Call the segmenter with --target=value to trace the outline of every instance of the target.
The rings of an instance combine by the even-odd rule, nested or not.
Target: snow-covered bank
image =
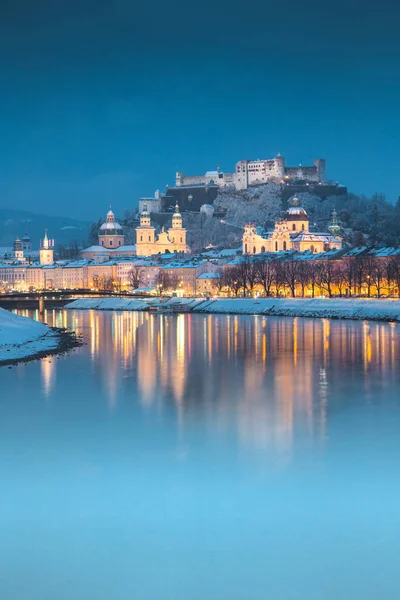
[[[400,322],[400,300],[349,299],[340,298],[330,299],[297,299],[263,298],[261,299],[224,299],[212,300],[193,306],[193,312],[239,314],[245,314],[254,315],[259,314],[280,316],[329,318],[338,319],[373,320]]]
[[[110,298],[83,298],[75,300],[65,306],[66,309],[87,310],[91,309],[102,310],[107,310],[122,311],[127,310],[142,311],[148,309],[148,304],[138,299],[112,297]]]
[[[207,300],[199,298],[177,298],[163,299],[161,303],[159,298],[141,300],[140,299],[115,298],[85,298],[76,300],[65,307],[70,309],[125,310],[148,310],[150,306],[164,312],[184,312],[226,314],[242,314],[255,315],[259,314],[280,316],[329,318],[338,319],[372,320],[400,322],[400,300],[392,299],[349,299],[343,298],[325,299],[317,298],[313,299],[289,298],[262,298],[246,299],[236,298],[214,299]]]
[[[41,323],[36,322],[31,319],[14,314],[0,308],[0,366],[26,360],[40,357],[57,352],[66,350],[78,344],[71,335],[65,332],[52,329]]]

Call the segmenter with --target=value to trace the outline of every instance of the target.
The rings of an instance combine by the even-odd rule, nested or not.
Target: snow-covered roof
[[[135,252],[136,250],[136,245],[123,245],[111,250],[110,248],[109,252],[114,254],[122,251],[125,252],[129,251],[131,252]]]
[[[326,242],[337,241],[341,241],[331,234],[326,232],[319,233],[317,232],[312,232],[303,231],[299,232],[290,234],[291,240],[296,242],[303,241],[308,241],[306,242],[313,241],[317,242],[319,241]]]
[[[287,214],[290,216],[295,215],[300,215],[306,217],[307,217],[307,213],[304,208],[303,208],[299,206],[292,206],[287,210]]]
[[[93,245],[91,246],[86,248],[81,251],[82,253],[85,252],[100,252],[104,253],[105,248],[103,246],[99,245]]]
[[[112,222],[106,222],[102,224],[100,228],[100,232],[106,231],[108,235],[109,234],[114,234],[112,233],[116,231],[114,230],[122,231],[122,227],[118,222],[114,221]]]
[[[196,278],[199,279],[218,279],[221,277],[220,273],[202,273]]]

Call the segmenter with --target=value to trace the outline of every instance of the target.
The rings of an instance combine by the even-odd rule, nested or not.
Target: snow
[[[400,322],[400,300],[380,299],[354,299],[336,298],[332,299],[324,298],[307,299],[295,298],[255,298],[251,299],[233,298],[210,299],[200,298],[183,298],[173,297],[169,299],[149,298],[143,300],[123,298],[87,298],[75,300],[65,307],[70,309],[125,310],[148,310],[150,306],[155,306],[160,304],[164,307],[175,307],[175,312],[179,312],[179,306],[186,312],[202,313],[263,315],[320,318],[367,320],[374,320]]]
[[[59,339],[56,332],[55,332],[45,325],[28,318],[16,315],[0,308],[0,365],[5,361],[19,360],[30,357],[40,352],[55,350],[59,344]]]
[[[193,308],[194,312],[245,314],[266,314],[278,316],[289,316],[346,319],[367,320],[400,321],[400,300],[338,299],[324,299],[320,298],[310,299],[297,299],[264,298],[260,299],[225,299],[211,300]]]
[[[113,298],[83,298],[75,300],[67,305],[66,305],[65,309],[88,310],[94,309],[99,310],[113,310],[118,311],[129,310],[142,311],[148,309],[148,304],[137,299],[119,298],[115,297]]]

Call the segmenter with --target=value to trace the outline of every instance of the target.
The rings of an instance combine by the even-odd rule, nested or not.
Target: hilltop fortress
[[[274,158],[259,160],[242,160],[236,163],[234,173],[222,173],[219,167],[216,171],[209,171],[202,175],[196,175],[186,176],[181,172],[176,172],[175,187],[199,185],[210,185],[214,184],[220,188],[229,187],[233,187],[238,190],[244,190],[252,186],[265,184],[270,182],[281,183],[290,183],[305,182],[321,184],[326,184],[326,163],[325,159],[317,158],[314,162],[314,166],[304,166],[300,163],[298,167],[292,167],[286,166],[284,157],[279,154]]]

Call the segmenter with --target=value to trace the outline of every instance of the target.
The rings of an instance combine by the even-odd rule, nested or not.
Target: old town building
[[[179,252],[187,252],[186,237],[186,230],[182,225],[182,217],[180,213],[178,204],[176,204],[174,213],[172,217],[172,225],[166,233],[163,228],[159,236],[155,232],[155,228],[151,223],[151,218],[146,205],[144,205],[144,209],[140,216],[140,226],[136,228],[136,252],[137,256],[149,256],[168,252],[172,253]]]
[[[332,249],[340,249],[342,246],[342,239],[330,232],[324,232],[318,233],[309,231],[309,221],[307,213],[305,209],[299,205],[299,200],[295,197],[292,201],[290,206],[282,220],[276,223],[273,231],[267,232],[260,230],[253,224],[248,224],[245,226],[242,244],[243,254],[258,254],[264,252],[278,252],[292,250],[296,250],[300,252],[309,251],[316,253],[320,253]]]

